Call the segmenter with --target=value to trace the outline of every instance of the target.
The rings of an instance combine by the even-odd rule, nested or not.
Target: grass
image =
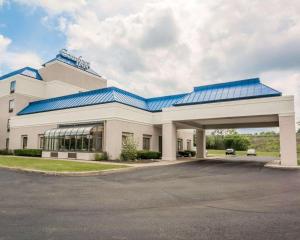
[[[208,151],[208,155],[211,156],[225,156],[225,150],[215,150],[209,149]],[[279,152],[257,152],[257,156],[266,156],[275,157],[279,157]],[[236,151],[236,155],[239,156],[247,156],[246,151]]]
[[[208,156],[212,157],[215,156],[224,157],[225,155],[225,150],[218,150],[208,149]],[[258,156],[263,156],[263,157],[267,156],[274,157],[278,157],[279,159],[279,152],[259,152],[258,150],[257,155]],[[236,155],[239,156],[246,156],[246,151],[236,151]],[[298,165],[300,165],[300,152],[298,152]]]
[[[127,167],[123,165],[109,164],[92,163],[86,162],[88,163],[70,161],[58,160],[50,160],[39,158],[28,158],[20,157],[4,156],[0,156],[0,167],[18,168],[28,170],[34,170],[54,172],[78,172],[95,171],[99,171],[115,169]]]

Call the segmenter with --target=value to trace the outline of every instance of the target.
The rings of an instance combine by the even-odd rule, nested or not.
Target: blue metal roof
[[[187,95],[175,104],[176,106],[183,105],[197,104],[214,102],[227,101],[246,99],[264,97],[277,96],[281,96],[281,93],[265,85],[260,82],[259,78],[252,78],[254,79],[249,79],[237,81],[215,84],[203,86],[195,87],[193,92]]]
[[[177,94],[179,95],[174,95],[159,97],[151,98],[147,99],[148,110],[152,112],[155,112],[160,111],[164,108],[171,107],[185,97],[188,94]]]
[[[85,92],[54,98],[32,102],[20,112],[19,111],[18,115],[32,114],[35,113],[51,111],[73,108],[101,104],[116,102],[151,112],[155,112],[162,111],[163,108],[174,106],[208,103],[212,102],[229,101],[254,98],[277,96],[281,96],[281,93],[261,83],[259,79],[257,78],[232,82],[196,87],[194,88],[193,92],[189,93],[167,96],[151,98],[146,99],[142,97],[115,87],[111,87]]]
[[[38,70],[30,67],[25,67],[21,69],[20,69],[4,75],[0,77],[0,80],[3,80],[8,78],[12,76],[19,75],[21,75],[33,78],[38,80],[42,80],[42,78],[39,73]]]
[[[76,61],[70,59],[63,56],[64,55],[58,54],[57,53],[56,57],[45,63],[42,65],[44,66],[49,63],[57,60],[58,61],[59,61],[72,66],[82,70],[98,76],[100,76],[99,74],[92,69],[90,68],[85,70],[80,68],[78,68],[77,64],[76,66]]]

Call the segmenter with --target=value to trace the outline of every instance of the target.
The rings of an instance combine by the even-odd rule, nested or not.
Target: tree
[[[300,127],[297,132],[298,133],[300,133]]]
[[[249,140],[246,136],[240,135],[234,134],[236,135],[229,135],[225,136],[224,141],[225,148],[232,148],[236,150],[247,150],[250,145],[250,141]]]

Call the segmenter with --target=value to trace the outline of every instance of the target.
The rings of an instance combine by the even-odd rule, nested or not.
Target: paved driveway
[[[145,168],[126,172],[94,177],[58,177],[14,172],[6,170],[0,170],[0,239],[73,239],[128,239],[132,240],[153,239],[252,239],[299,239],[300,233],[300,172],[296,170],[292,171],[262,168],[263,163],[255,162],[226,162],[210,160],[206,161],[192,162],[175,165]]]

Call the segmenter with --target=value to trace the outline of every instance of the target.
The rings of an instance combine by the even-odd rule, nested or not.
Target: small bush
[[[150,151],[140,150],[141,151],[137,151],[137,158],[140,159],[157,159],[161,158],[161,153],[159,152],[154,151]]]
[[[108,156],[107,152],[104,152],[100,153],[96,153],[95,156],[95,161],[103,161],[108,160]]]
[[[19,156],[24,156],[37,157],[41,157],[42,155],[42,150],[40,149],[18,149],[14,150],[14,155]]]
[[[133,139],[129,139],[124,142],[121,154],[121,160],[125,161],[129,161],[136,160],[137,158],[137,145],[134,141]]]
[[[196,151],[189,150],[186,150],[182,151],[178,151],[178,156],[181,157],[194,157],[196,155]]]
[[[13,155],[13,152],[11,150],[3,149],[4,150],[0,150],[0,155]]]

